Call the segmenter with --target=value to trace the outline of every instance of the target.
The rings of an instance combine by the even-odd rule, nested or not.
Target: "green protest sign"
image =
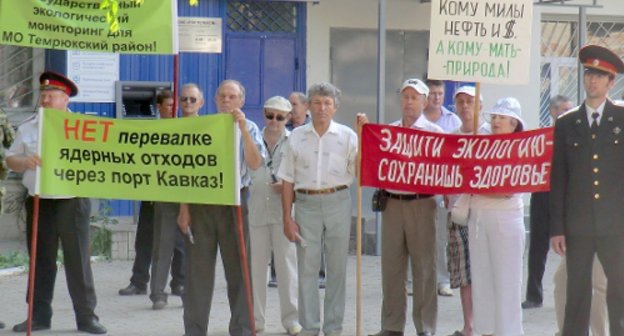
[[[97,198],[144,200],[189,203],[239,205],[238,128],[230,114],[219,114],[201,117],[152,120],[124,120],[95,117],[49,109],[45,109],[40,120],[40,131],[42,164],[39,170],[39,195],[68,195]]]
[[[177,52],[177,34],[173,24],[177,22],[177,1],[169,0],[147,1],[138,4],[135,0],[119,0],[118,20],[123,29],[111,34],[106,18],[107,13],[99,9],[100,0],[0,0],[0,44],[53,49],[94,51],[118,53],[147,54],[173,54]]]

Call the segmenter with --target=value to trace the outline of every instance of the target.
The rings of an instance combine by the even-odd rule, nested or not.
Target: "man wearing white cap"
[[[600,261],[607,277],[607,302],[611,335],[624,335],[624,243],[624,226],[621,221],[624,216],[624,185],[622,178],[624,167],[624,152],[621,147],[624,142],[624,108],[614,104],[608,99],[609,90],[614,87],[616,74],[624,72],[624,63],[621,58],[610,50],[596,45],[588,45],[579,50],[579,60],[585,69],[583,80],[586,96],[584,103],[561,116],[555,124],[550,199],[551,229],[551,244],[555,252],[566,257],[568,275],[567,284],[567,299],[562,336],[587,335],[592,295],[592,270],[595,254]]]
[[[383,293],[381,330],[374,336],[402,336],[405,328],[407,299],[405,283],[409,261],[411,266],[413,283],[413,320],[419,336],[429,336],[435,334],[437,319],[436,231],[435,222],[437,206],[432,194],[417,194],[395,190],[387,190],[388,199],[387,206],[383,213],[382,222],[382,289]],[[427,120],[423,114],[429,92],[427,85],[418,79],[408,79],[403,84],[400,91],[400,99],[402,114],[401,120],[395,121],[391,125],[433,132],[443,133],[442,128]],[[360,125],[368,121],[365,115],[358,115]]]
[[[297,265],[295,244],[289,241],[283,234],[283,222],[281,197],[282,193],[282,182],[275,177],[282,159],[282,154],[290,133],[285,127],[292,107],[288,100],[280,96],[276,96],[267,100],[264,105],[264,118],[265,126],[262,132],[264,142],[268,155],[259,168],[251,173],[250,197],[249,202],[250,220],[251,268],[253,293],[255,325],[257,331],[263,331],[265,326],[266,291],[267,285],[267,265],[273,252],[278,284],[282,325],[289,335],[296,335],[302,330],[298,321],[297,298]]]
[[[455,331],[452,336],[472,336],[473,320],[472,295],[469,246],[468,237],[468,227],[465,225],[460,225],[452,222],[449,215],[447,224],[448,230],[448,241],[447,248],[448,268],[451,288],[460,288],[460,293],[464,324],[462,330]],[[455,92],[454,99],[456,112],[462,122],[461,126],[452,133],[457,134],[470,135],[475,134],[474,129],[474,104],[478,104],[479,111],[481,111],[482,105],[482,97],[477,101],[475,101],[475,87],[471,86],[461,86]],[[490,127],[488,123],[479,120],[479,125],[476,134],[487,134],[491,133]],[[459,195],[449,195],[446,199],[447,209],[451,209]]]

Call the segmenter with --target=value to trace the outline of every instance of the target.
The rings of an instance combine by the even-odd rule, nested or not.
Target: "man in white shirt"
[[[304,330],[298,335],[307,336],[319,335],[321,328],[318,281],[322,247],[325,253],[326,273],[326,289],[324,303],[324,316],[322,328],[324,335],[337,336],[341,334],[345,308],[346,270],[351,218],[351,198],[348,188],[355,176],[355,164],[358,146],[357,134],[348,127],[333,121],[333,117],[339,107],[340,91],[330,83],[321,83],[311,86],[308,92],[312,122],[294,129],[290,137],[278,175],[284,184],[282,197],[284,232],[289,241],[299,241],[297,248],[299,279],[299,320]],[[291,210],[296,194],[295,217],[293,220]]]
[[[427,99],[427,104],[423,112],[424,116],[430,121],[441,127],[446,133],[452,132],[460,127],[462,123],[460,119],[456,114],[449,110],[443,105],[444,103],[445,89],[444,82],[440,80],[428,79],[425,82],[430,90]]]
[[[412,271],[413,285],[413,310],[412,317],[419,336],[430,336],[435,334],[437,319],[436,232],[436,202],[432,194],[417,194],[395,190],[387,190],[388,198],[387,206],[383,213],[382,224],[382,288],[383,294],[381,330],[374,336],[402,336],[405,327],[407,299],[405,284],[409,260]],[[390,124],[392,125],[432,132],[444,133],[443,129],[426,119],[423,113],[429,91],[427,85],[418,79],[408,79],[403,84],[400,91],[402,118]],[[358,123],[364,123],[368,121],[364,115],[358,115]]]
[[[445,90],[445,84],[442,80],[427,79],[425,82],[429,89],[429,93],[426,106],[423,113],[427,119],[439,126],[447,133],[451,133],[460,127],[463,124],[458,116],[444,106]],[[436,239],[437,259],[437,290],[439,295],[446,296],[452,296],[453,292],[450,287],[449,273],[446,266],[447,260],[446,249],[448,241],[448,237],[446,231],[446,221],[447,211],[443,205],[442,196],[436,196],[436,202],[438,206],[437,221],[437,235]]]

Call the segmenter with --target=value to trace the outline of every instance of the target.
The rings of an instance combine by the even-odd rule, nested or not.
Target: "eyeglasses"
[[[287,118],[285,116],[281,115],[269,114],[265,114],[265,118],[267,118],[269,120],[273,120],[275,118],[276,121],[283,121]]]
[[[195,97],[182,97],[179,99],[183,102],[187,102],[188,100],[191,104],[195,104],[197,102],[197,98]]]

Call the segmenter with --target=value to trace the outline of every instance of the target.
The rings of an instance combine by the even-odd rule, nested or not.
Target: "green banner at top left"
[[[0,44],[52,49],[93,51],[132,54],[176,54],[178,49],[177,34],[177,5],[176,0],[152,0],[140,2],[133,0],[120,0],[117,14],[120,28],[116,33],[109,33],[109,25],[106,20],[106,11],[99,9],[101,0],[0,0]]]

